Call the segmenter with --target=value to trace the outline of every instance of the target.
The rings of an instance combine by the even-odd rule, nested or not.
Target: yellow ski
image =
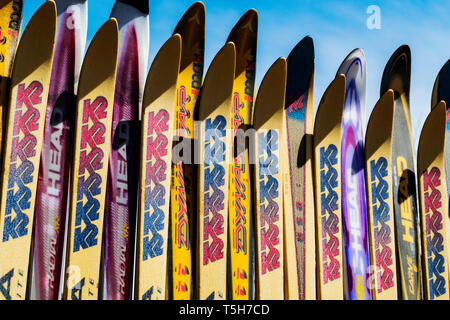
[[[448,250],[448,218],[449,212],[444,158],[445,152],[446,112],[446,103],[442,100],[429,114],[423,126],[419,142],[418,153],[419,193],[421,212],[421,227],[424,273],[424,292],[426,300],[449,300],[449,273]]]
[[[169,297],[175,300],[188,300],[193,298],[193,263],[192,258],[195,251],[195,243],[193,235],[194,218],[196,213],[196,191],[195,182],[197,178],[195,174],[195,167],[191,156],[194,137],[194,111],[201,88],[203,77],[205,18],[205,9],[203,3],[197,2],[191,6],[183,16],[175,29],[174,34],[179,33],[182,39],[182,46],[180,72],[178,76],[174,123],[174,160],[172,164],[171,191],[171,211],[169,236],[171,240],[171,258],[169,262]]]
[[[287,64],[285,58],[279,58],[269,69],[261,83],[255,104],[254,128],[255,132],[254,175],[254,184],[256,188],[255,204],[256,210],[256,226],[255,230],[257,246],[257,265],[256,278],[257,300],[280,300],[284,299],[283,223],[283,191],[281,158],[284,151],[281,146],[284,134],[283,117],[285,99]]]
[[[2,139],[5,129],[3,124],[6,119],[5,119],[9,97],[11,82],[11,73],[22,23],[23,4],[23,0],[0,0],[0,152],[1,154],[2,143]]]
[[[198,202],[199,206],[197,246],[199,251],[197,264],[198,280],[197,295],[200,300],[226,300],[227,241],[228,203],[228,188],[227,183],[229,178],[228,165],[231,158],[231,137],[228,131],[230,126],[229,122],[232,106],[231,102],[235,67],[235,45],[229,41],[217,54],[209,67],[202,90],[199,109],[199,130],[196,136],[199,142],[199,179]]]
[[[233,42],[236,47],[236,64],[232,103],[233,107],[230,121],[230,125],[233,135],[233,148],[232,161],[230,165],[229,194],[228,202],[229,210],[229,244],[230,262],[231,284],[229,288],[229,296],[234,300],[245,300],[254,299],[254,253],[253,216],[251,204],[252,194],[252,187],[250,181],[249,154],[248,147],[245,146],[244,132],[252,123],[253,103],[255,74],[258,19],[257,12],[252,9],[245,13],[231,31],[227,41]],[[241,136],[237,133],[241,129]]]
[[[318,299],[325,300],[342,300],[344,291],[343,246],[341,203],[341,170],[340,166],[341,152],[341,129],[346,83],[344,75],[338,75],[325,92],[322,98],[317,111],[314,128],[314,166],[315,176],[316,230],[318,258],[317,262],[318,274]]]
[[[94,37],[86,53],[81,70],[78,90],[71,187],[71,197],[69,217],[67,248],[66,277],[64,298],[70,300],[96,300],[99,296],[99,286],[105,204],[109,153],[110,145],[118,49],[118,27],[115,19],[109,19],[99,30]]]
[[[34,214],[35,203],[43,135],[55,37],[56,19],[56,9],[54,1],[48,1],[34,14],[24,32],[20,42],[12,72],[10,108],[7,117],[7,129],[5,137],[5,151],[3,160],[0,223],[0,299],[25,299],[26,295]]]
[[[392,136],[394,109],[394,94],[392,90],[388,90],[378,102],[374,108],[370,117],[366,133],[365,148],[367,189],[368,197],[368,219],[370,255],[372,268],[371,273],[372,296],[374,300],[397,300],[398,296],[397,275],[396,238],[394,220],[392,185]]]
[[[139,198],[138,229],[136,257],[136,276],[135,299],[144,300],[163,300],[167,298],[167,276],[169,204],[170,200],[170,182],[172,155],[173,126],[175,115],[176,88],[181,56],[181,36],[177,34],[167,40],[154,59],[148,75],[144,91],[141,137],[141,153]]]

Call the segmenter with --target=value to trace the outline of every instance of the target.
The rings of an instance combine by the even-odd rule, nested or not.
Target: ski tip
[[[183,35],[187,26],[194,23],[200,26],[204,30],[205,22],[205,7],[203,2],[199,1],[191,5],[186,11],[177,24],[173,33],[173,34],[178,33]]]
[[[314,72],[314,66],[315,54],[313,41],[311,37],[307,36],[302,39],[294,48],[290,53],[287,59],[287,73],[286,96],[286,106],[288,106],[296,100],[307,91],[310,85],[311,78]]]
[[[209,117],[212,112],[225,101],[231,98],[234,80],[236,59],[236,55],[235,44],[232,42],[227,42],[218,52],[212,61],[207,71],[201,91],[200,96],[200,105],[198,113],[198,120],[202,121]]]
[[[420,136],[418,148],[418,168],[419,174],[431,166],[438,156],[444,157],[445,149],[446,117],[446,105],[445,101],[440,101],[432,111],[428,115],[424,123]]]
[[[366,133],[365,149],[366,159],[369,159],[392,135],[394,111],[394,93],[392,89],[389,89],[377,102],[371,113],[368,123]]]
[[[236,43],[240,41],[238,40],[243,37],[241,36],[244,32],[252,34],[256,37],[258,29],[258,15],[256,9],[251,9],[244,13],[241,17],[237,23],[235,24],[228,37],[227,42],[231,41]]]
[[[175,34],[170,37],[162,46],[156,55],[153,61],[148,74],[144,91],[144,95],[143,108],[147,107],[165,92],[174,86],[176,86],[180,65],[182,40],[180,34]]]
[[[257,130],[261,128],[278,112],[284,108],[286,86],[287,68],[287,62],[284,57],[280,57],[273,63],[266,73],[259,88],[255,102],[254,125],[254,129]]]
[[[358,74],[361,78],[365,79],[366,75],[366,61],[364,52],[361,48],[356,48],[348,54],[341,64],[336,74],[337,75],[341,74],[345,74],[347,78],[354,77],[358,77]]]
[[[450,102],[450,58],[444,65],[439,72],[434,84],[431,104],[431,108],[433,108],[442,100],[449,104]]]
[[[149,14],[149,0],[119,0],[116,2],[122,2],[120,3],[126,4],[133,7],[137,9],[143,13],[147,15]]]
[[[389,89],[393,89],[395,93],[405,94],[409,100],[410,79],[411,71],[411,51],[409,45],[402,45],[394,52],[388,61],[385,67],[382,78],[380,90],[380,97]]]

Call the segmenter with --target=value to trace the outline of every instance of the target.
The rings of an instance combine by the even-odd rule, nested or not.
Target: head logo
[[[370,168],[371,176],[370,178],[372,194],[372,201],[371,205],[373,209],[373,224],[375,228],[374,232],[376,256],[376,260],[378,279],[378,284],[377,291],[380,293],[394,286],[393,278],[394,276],[392,268],[393,261],[391,248],[389,246],[392,241],[392,231],[387,223],[391,218],[391,211],[389,206],[386,201],[389,199],[390,193],[389,185],[386,179],[388,175],[387,166],[388,168],[388,162],[386,158],[380,157],[377,161],[373,160],[370,163]]]
[[[101,145],[105,144],[105,126],[101,121],[107,117],[106,109],[108,105],[106,98],[102,97],[98,97],[91,103],[90,98],[84,101],[82,121],[81,145],[80,162],[78,172],[78,184],[76,210],[75,226],[74,243],[73,252],[77,252],[81,249],[86,249],[97,245],[98,226],[94,224],[99,218],[100,202],[98,198],[101,191],[102,178],[97,172],[103,167],[104,155]],[[84,222],[85,228],[81,227]]]
[[[161,109],[155,116],[155,112],[149,113],[148,121],[147,138],[146,157],[145,172],[146,170],[145,187],[144,220],[144,233],[142,258],[145,262],[149,257],[154,258],[163,254],[163,237],[159,232],[164,229],[164,220],[165,214],[161,208],[165,203],[165,196],[167,191],[161,183],[167,179],[167,163],[161,158],[168,154],[169,141],[167,136],[169,128],[168,124],[169,118],[169,114],[167,110]]]
[[[279,141],[278,132],[274,130],[269,130],[266,134],[262,133],[258,134],[259,146],[259,169],[258,178],[260,187],[259,202],[260,211],[261,259],[261,271],[263,275],[268,272],[272,272],[280,267],[280,253],[276,247],[280,244],[279,231],[278,226],[274,223],[279,220],[279,207],[275,199],[279,197],[279,185],[282,183],[273,176],[279,174],[279,163],[277,153],[279,146]]]
[[[444,294],[447,292],[446,283],[447,272],[445,264],[444,249],[443,222],[443,218],[442,213],[438,210],[442,208],[441,193],[437,188],[441,185],[440,178],[441,174],[439,169],[435,167],[430,170],[423,172],[423,178],[425,213],[426,236],[427,248],[426,252],[428,268],[427,277],[429,289],[429,295],[431,300]]]
[[[320,150],[320,175],[321,205],[322,233],[323,267],[323,280],[324,284],[339,279],[341,275],[341,266],[340,261],[336,258],[340,252],[340,246],[339,239],[336,235],[340,232],[339,227],[339,218],[336,213],[338,206],[339,196],[336,191],[338,184],[338,173],[336,169],[338,162],[337,156],[338,150],[336,146],[331,144],[325,149],[323,146]]]
[[[225,157],[225,141],[227,120],[222,116],[217,116],[214,120],[207,118],[205,125],[205,139],[204,182],[204,210],[203,214],[204,218],[203,245],[203,265],[225,258],[223,250],[224,246],[223,240],[218,237],[224,233],[224,193],[220,188],[225,185],[225,171],[224,167]]]

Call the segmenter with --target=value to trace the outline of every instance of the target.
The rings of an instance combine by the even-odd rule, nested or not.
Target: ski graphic
[[[231,158],[231,136],[229,132],[232,107],[232,94],[235,69],[235,47],[233,43],[229,42],[217,53],[208,70],[201,93],[198,117],[199,122],[196,138],[199,142],[198,153],[199,166],[198,215],[198,233],[197,244],[198,248],[197,275],[198,282],[197,293],[197,298],[203,300],[209,298],[216,300],[226,300],[227,268],[227,261],[226,257],[227,249],[228,219],[228,189],[229,169],[228,165]]]
[[[249,152],[242,135],[238,137],[238,129],[245,131],[252,123],[253,104],[255,75],[258,22],[258,16],[256,11],[252,9],[244,14],[233,28],[227,40],[234,43],[236,47],[236,64],[232,103],[233,107],[230,120],[233,148],[232,161],[230,165],[229,194],[228,202],[229,212],[228,220],[229,226],[229,256],[228,277],[231,277],[231,282],[228,287],[229,297],[235,300],[245,300],[254,299],[254,254],[253,215],[251,206],[252,190],[250,179]]]
[[[113,114],[105,211],[105,228],[104,241],[105,245],[103,265],[103,286],[102,295],[104,300],[126,300],[130,298],[132,281],[131,276],[133,261],[133,251],[138,193],[139,157],[140,149],[140,122],[142,98],[147,70],[147,65],[149,50],[149,8],[148,1],[116,1],[110,16],[116,19],[119,27],[119,42],[116,85]]]
[[[372,299],[377,300],[397,300],[398,295],[397,276],[396,243],[396,238],[394,226],[394,201],[392,195],[392,134],[394,110],[394,94],[393,90],[388,90],[376,104],[369,119],[366,135],[365,146],[365,152],[367,179],[369,242],[371,258],[371,279]]]
[[[394,119],[392,143],[393,183],[393,191],[398,262],[399,272],[400,298],[406,300],[415,300],[421,298],[421,278],[420,253],[418,229],[418,215],[416,197],[415,170],[413,155],[412,134],[409,105],[410,72],[411,66],[411,56],[409,47],[405,45],[399,48],[391,57],[386,66],[383,75],[381,85],[381,96],[389,89],[393,89],[395,96]]]
[[[68,202],[72,145],[72,139],[76,105],[76,92],[81,65],[84,54],[87,31],[87,1],[66,1],[56,0],[57,15],[57,28],[52,71],[48,98],[37,192],[34,231],[33,272],[33,298],[40,300],[58,300],[63,257],[63,252],[66,217]]]
[[[168,233],[170,190],[170,183],[172,152],[173,126],[175,114],[176,89],[181,57],[181,37],[177,34],[167,40],[154,59],[147,78],[144,93],[141,138],[141,151],[138,226],[135,298],[141,300],[163,300],[167,298],[166,287],[167,283]]]
[[[98,31],[91,42],[84,59],[81,70],[77,96],[76,119],[74,141],[73,164],[71,176],[71,195],[67,249],[67,255],[64,298],[68,300],[97,300],[99,296],[100,275],[105,203],[108,166],[108,161],[110,150],[111,128],[116,75],[118,44],[118,27],[115,19],[109,19]]]
[[[345,58],[337,73],[346,75],[346,91],[342,123],[341,162],[342,214],[343,218],[344,252],[344,269],[346,273],[346,280],[344,284],[344,295],[346,299],[355,300],[371,300],[371,291],[368,283],[370,275],[370,261],[368,243],[367,208],[364,165],[364,138],[365,116],[366,76],[366,61],[362,49],[356,49]]]
[[[205,8],[202,2],[196,2],[185,13],[174,30],[174,34],[180,34],[182,39],[182,47],[180,71],[178,76],[174,123],[174,160],[172,164],[171,191],[171,211],[169,229],[170,246],[169,271],[169,298],[176,300],[188,300],[194,297],[193,286],[194,282],[195,250],[195,239],[193,229],[195,224],[196,208],[196,188],[195,183],[197,179],[192,154],[192,147],[194,139],[194,114],[203,79],[205,24]]]
[[[446,118],[446,101],[442,101],[435,106],[428,116],[423,126],[420,138],[418,152],[419,193],[420,197],[421,217],[421,228],[423,251],[424,279],[424,295],[427,300],[449,300],[449,286],[448,239],[448,202],[444,160],[445,152]]]
[[[258,300],[284,300],[284,276],[283,223],[283,185],[282,181],[283,173],[280,158],[282,154],[282,141],[284,141],[284,120],[283,120],[286,86],[287,64],[285,58],[280,58],[274,62],[265,75],[261,83],[255,103],[254,124],[255,135],[254,160],[254,183],[256,187],[255,206],[256,210],[255,221],[255,229],[257,248],[257,259],[256,284]]]
[[[0,0],[0,157],[2,156],[3,138],[6,129],[4,124],[9,100],[10,99],[9,95],[11,88],[11,74],[17,46],[21,29],[24,0]]]
[[[56,23],[56,9],[54,1],[48,1],[40,7],[30,20],[19,43],[12,74],[10,102],[6,123],[7,127],[4,144],[5,150],[3,162],[0,222],[0,300],[22,300],[26,298],[28,283],[28,276],[37,185],[48,92],[51,73]]]
[[[344,104],[346,83],[345,76],[341,74],[336,77],[326,90],[322,98],[317,111],[314,127],[314,164],[316,216],[316,241],[318,256],[317,262],[318,276],[318,287],[317,298],[323,300],[343,300],[344,282],[343,252],[344,248],[343,237],[341,207],[342,200],[341,196],[341,141],[342,119]]]
[[[312,169],[312,138],[314,114],[313,103],[314,73],[314,46],[311,37],[304,37],[291,52],[287,60],[287,80],[285,109],[286,135],[286,157],[282,157],[283,169],[284,195],[285,261],[285,268],[286,298],[292,300],[311,300],[316,299],[315,230],[315,221]]]

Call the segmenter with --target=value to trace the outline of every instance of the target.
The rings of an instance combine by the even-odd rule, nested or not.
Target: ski
[[[193,286],[194,282],[195,250],[195,240],[194,231],[196,212],[196,188],[195,183],[197,179],[192,154],[192,147],[194,139],[194,114],[203,79],[205,24],[205,8],[202,2],[195,2],[186,12],[180,20],[175,29],[173,34],[180,34],[182,39],[182,47],[180,71],[178,76],[174,123],[174,160],[172,164],[170,222],[169,227],[170,249],[171,255],[169,261],[169,298],[176,300],[188,300],[194,297]],[[180,152],[176,153],[181,148]]]
[[[317,111],[314,127],[314,159],[316,230],[318,259],[317,260],[318,289],[317,296],[319,300],[342,300],[344,292],[344,281],[343,252],[344,248],[343,239],[341,207],[342,200],[341,189],[341,145],[342,119],[345,96],[346,81],[344,75],[338,75],[329,86],[323,95]]]
[[[34,244],[32,270],[32,294],[34,299],[43,300],[55,300],[59,298],[60,285],[66,218],[68,203],[72,145],[73,121],[75,117],[76,101],[76,93],[81,65],[84,54],[87,31],[87,0],[81,1],[77,0],[67,1],[55,0],[57,11],[57,27],[53,63],[48,98],[44,132],[37,191],[33,240]]]
[[[163,300],[167,298],[166,284],[167,286],[168,232],[170,193],[170,181],[172,158],[173,125],[175,116],[176,88],[181,56],[181,37],[177,34],[167,40],[154,59],[148,75],[144,91],[141,137],[141,147],[139,195],[138,231],[137,246],[135,299],[144,300]]]
[[[128,300],[131,296],[133,253],[138,193],[139,160],[140,144],[140,122],[142,98],[147,72],[147,64],[149,52],[149,6],[148,1],[129,0],[120,0],[115,3],[110,16],[117,20],[119,31],[119,43],[116,81],[113,114],[105,211],[105,225],[103,261],[103,284],[102,297],[106,300]]]
[[[362,49],[355,49],[346,57],[338,70],[337,74],[344,74],[346,78],[346,91],[342,123],[341,160],[341,181],[344,248],[344,269],[346,273],[344,288],[345,298],[351,300],[371,300],[371,292],[368,282],[370,275],[370,262],[368,242],[367,207],[365,183],[364,140],[365,116],[366,76],[366,61]]]
[[[0,154],[1,156],[3,147],[2,143],[6,128],[4,124],[9,100],[10,99],[9,95],[11,87],[11,74],[22,24],[22,19],[24,0],[0,0]]]
[[[420,247],[418,228],[418,215],[416,197],[415,170],[413,155],[412,132],[410,117],[409,99],[411,56],[409,47],[405,45],[400,47],[391,57],[386,66],[383,75],[381,85],[381,97],[387,90],[392,89],[395,95],[394,120],[392,143],[393,181],[393,191],[398,262],[399,272],[399,282],[400,298],[406,300],[415,300],[421,298],[421,282]]]
[[[254,251],[253,216],[251,204],[252,194],[249,161],[249,151],[245,144],[245,140],[238,137],[238,130],[245,131],[252,123],[253,104],[255,77],[256,54],[258,23],[258,16],[256,11],[252,9],[244,14],[233,28],[227,40],[234,43],[236,47],[236,64],[232,103],[233,107],[230,122],[232,133],[233,152],[230,166],[229,193],[228,203],[229,213],[228,219],[229,229],[229,257],[228,276],[232,279],[229,288],[229,297],[235,300],[245,300],[254,299]]]
[[[48,1],[42,5],[30,20],[19,43],[12,72],[10,103],[6,122],[7,126],[4,144],[4,153],[2,177],[0,224],[1,239],[0,246],[0,299],[13,300],[22,300],[26,298],[27,293],[30,256],[38,174],[42,144],[48,92],[51,73],[56,23],[56,9],[54,1]]]
[[[368,123],[365,142],[365,152],[367,179],[367,187],[369,239],[371,262],[371,279],[372,299],[377,300],[397,300],[398,295],[397,276],[396,238],[394,224],[392,185],[392,134],[394,110],[394,94],[392,90],[388,90],[374,107]]]
[[[315,228],[314,197],[312,171],[312,138],[314,114],[313,101],[314,75],[314,46],[311,37],[305,37],[293,49],[287,59],[287,74],[286,97],[284,114],[286,124],[287,156],[282,158],[283,168],[284,196],[285,264],[286,299],[295,300],[316,300]]]
[[[427,300],[449,300],[449,292],[448,231],[448,217],[449,213],[444,159],[445,153],[446,117],[446,101],[441,101],[429,114],[423,126],[420,138],[417,157],[418,171],[419,195],[421,211],[421,230],[423,250],[424,280],[424,295]]]
[[[199,142],[198,153],[199,169],[198,212],[197,245],[199,249],[197,256],[197,277],[198,281],[197,298],[201,300],[225,300],[227,292],[227,278],[226,274],[227,266],[226,254],[227,250],[228,218],[228,192],[229,166],[231,155],[231,137],[229,133],[232,104],[232,94],[235,69],[235,45],[229,42],[221,48],[210,65],[201,91],[196,138]]]
[[[280,159],[284,151],[282,145],[284,138],[284,106],[285,100],[287,64],[285,58],[280,58],[274,62],[265,75],[262,81],[256,97],[253,127],[255,131],[254,148],[254,184],[256,188],[255,196],[256,220],[255,227],[257,254],[256,284],[258,300],[284,300],[284,275],[283,220],[283,168]]]
[[[98,31],[92,40],[84,59],[81,70],[77,95],[76,120],[74,140],[73,163],[71,178],[71,193],[68,229],[66,272],[64,299],[71,300],[97,300],[99,296],[101,261],[101,253],[103,249],[103,232],[108,164],[110,149],[111,127],[113,112],[114,90],[116,75],[118,44],[118,27],[115,19],[109,19]]]

